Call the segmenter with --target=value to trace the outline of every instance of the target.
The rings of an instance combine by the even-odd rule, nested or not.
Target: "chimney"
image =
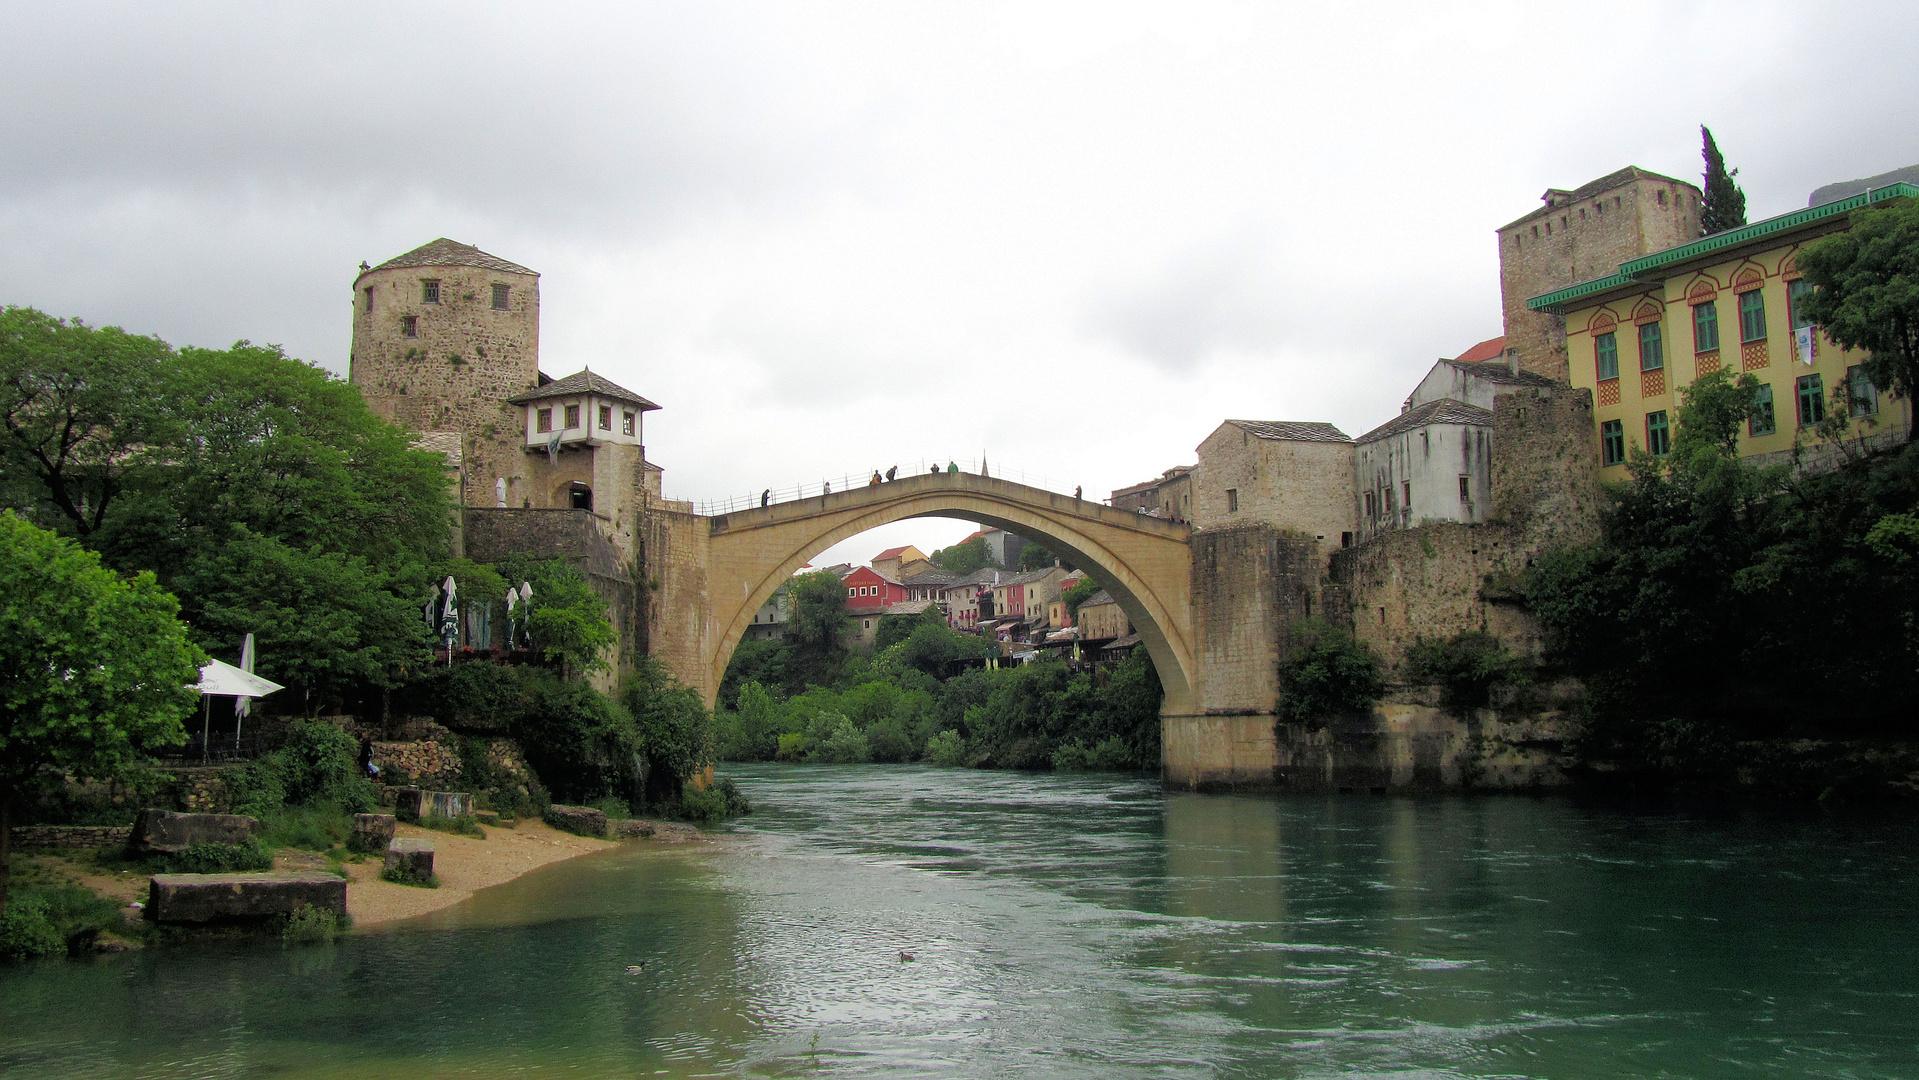
[[[1516,375],[1519,373],[1518,350],[1515,346],[1506,350],[1507,365],[1511,374]]]

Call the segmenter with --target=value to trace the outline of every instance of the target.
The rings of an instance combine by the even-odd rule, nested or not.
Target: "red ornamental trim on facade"
[[[1660,370],[1642,372],[1641,396],[1647,398],[1660,397],[1666,395],[1666,387],[1665,370]]]
[[[1616,378],[1599,381],[1598,386],[1598,401],[1601,406],[1617,405],[1620,401],[1620,381]]]
[[[1721,366],[1721,358],[1717,349],[1696,354],[1695,361],[1695,370],[1696,376],[1719,370]]]
[[[1746,344],[1742,348],[1742,370],[1747,371],[1759,370],[1769,366],[1769,356],[1768,343],[1764,340]]]

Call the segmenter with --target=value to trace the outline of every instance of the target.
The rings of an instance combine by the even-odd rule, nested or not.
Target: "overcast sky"
[[[1919,50],[1919,4],[1809,2],[1230,4],[901,4],[85,3],[0,7],[0,299],[199,346],[264,341],[344,375],[355,270],[446,235],[542,272],[542,368],[557,378],[587,366],[660,403],[645,439],[670,497],[706,500],[927,459],[977,458],[1099,495],[1194,460],[1194,447],[1224,418],[1331,421],[1353,436],[1384,422],[1430,363],[1501,332],[1494,228],[1535,208],[1539,194],[1633,165],[1698,182],[1698,124],[1710,123],[1758,218],[1802,206],[1813,187],[1919,162],[1912,73]],[[860,562],[893,542],[938,547],[970,531],[958,522],[916,522],[879,529],[824,556]]]

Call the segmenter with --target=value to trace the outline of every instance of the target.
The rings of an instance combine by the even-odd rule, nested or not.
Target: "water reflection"
[[[1150,778],[1030,776],[916,768],[763,766],[739,771],[763,812],[699,849],[627,849],[555,865],[399,928],[312,950],[238,945],[0,971],[0,1074],[40,1077],[485,1076],[575,1070],[587,1075],[1112,1076],[1902,1076],[1918,1058],[1919,851],[1907,822],[1777,814],[1636,815],[1554,799],[1163,796]]]

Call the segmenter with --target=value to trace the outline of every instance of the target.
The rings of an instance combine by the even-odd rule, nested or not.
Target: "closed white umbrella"
[[[283,686],[235,666],[213,659],[200,669],[200,678],[195,687],[204,697],[211,695],[227,695],[245,698],[262,697],[285,688]],[[209,734],[207,727],[210,720],[210,701],[203,707],[203,751],[207,747]],[[236,719],[236,746],[238,735],[238,723]]]

